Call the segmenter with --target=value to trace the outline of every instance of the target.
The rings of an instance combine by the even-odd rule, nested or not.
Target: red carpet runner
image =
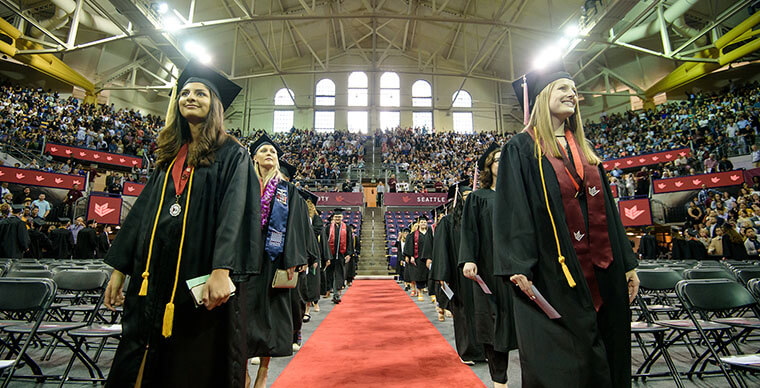
[[[308,387],[312,388],[359,387],[409,388],[414,387],[485,387],[469,367],[461,363],[455,351],[415,304],[393,280],[360,280],[355,282],[344,296],[342,303],[334,308],[275,381],[271,388]]]

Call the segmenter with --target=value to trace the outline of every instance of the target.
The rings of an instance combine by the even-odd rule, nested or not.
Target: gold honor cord
[[[558,260],[568,283],[571,288],[575,287],[576,283],[573,278],[565,262],[565,258],[562,254],[556,226],[551,210],[548,199],[548,192],[546,186],[543,168],[541,158],[542,150],[538,139],[534,139],[538,152],[537,156],[545,202],[553,230],[556,245],[558,253]]]
[[[193,179],[195,168],[191,170],[188,186],[188,190],[185,205],[185,213],[183,217],[179,250],[177,261],[174,283],[170,300],[166,305],[165,311],[163,319],[162,334],[165,338],[170,337],[172,333],[174,313],[174,300],[178,283],[179,274],[185,236],[187,219],[189,212],[189,201],[192,188]]]

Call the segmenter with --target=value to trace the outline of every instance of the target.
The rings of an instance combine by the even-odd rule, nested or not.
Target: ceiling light
[[[566,37],[570,38],[574,38],[578,36],[580,32],[579,26],[576,24],[570,24],[565,28],[564,33]]]
[[[166,13],[169,9],[169,7],[167,3],[160,3],[158,6],[158,11],[161,15],[162,14]]]
[[[176,31],[180,28],[181,24],[179,20],[176,17],[172,16],[167,16],[162,18],[163,28],[167,31],[172,32]]]

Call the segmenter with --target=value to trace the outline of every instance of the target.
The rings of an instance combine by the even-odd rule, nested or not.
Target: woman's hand
[[[288,276],[288,280],[292,280],[295,275],[296,269],[295,265],[294,267],[287,268],[286,271]]]
[[[463,268],[463,276],[464,276],[469,279],[474,280],[475,280],[478,271],[477,266],[475,263],[471,262],[466,262]]]
[[[229,273],[229,269],[214,269],[205,284],[202,293],[202,303],[209,311],[227,302],[231,294]]]
[[[346,255],[344,259],[345,259],[345,263],[349,263],[349,262],[351,258],[351,256],[350,255]]]
[[[533,284],[531,280],[530,282],[525,275],[517,274],[510,277],[510,280],[522,290],[524,294],[528,296],[531,300],[535,300],[536,298],[531,288]]]
[[[123,292],[123,286],[126,275],[117,270],[113,270],[105,291],[104,304],[110,311],[115,311],[115,307],[121,306],[125,298]]]
[[[632,303],[638,294],[640,281],[638,277],[635,269],[626,272],[626,279],[628,287],[629,303]]]
[[[411,259],[410,257],[410,262],[411,264],[416,266],[416,262],[414,257],[412,257]]]
[[[324,268],[326,269],[327,268],[331,265],[331,260],[327,260]]]

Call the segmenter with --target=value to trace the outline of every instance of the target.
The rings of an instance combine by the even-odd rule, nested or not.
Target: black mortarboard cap
[[[408,233],[410,232],[410,228],[406,227],[405,227],[401,229],[401,233],[405,232]]]
[[[290,180],[294,180],[297,170],[297,168],[284,160],[280,159],[279,162],[280,167],[280,171]]]
[[[21,212],[24,208],[25,206],[22,204],[13,204],[15,205],[11,205],[12,211],[15,214]]]
[[[35,218],[33,221],[34,225],[37,227],[44,226],[46,222],[45,221],[44,219],[39,218]]]
[[[343,212],[346,210],[342,208],[336,208],[332,210],[332,212],[331,217],[337,215],[343,215]]]
[[[257,150],[262,146],[268,144],[272,145],[276,150],[279,159],[284,155],[283,151],[278,144],[271,139],[266,133],[264,133],[250,145],[250,154],[255,155]]]
[[[180,75],[177,82],[177,93],[179,96],[179,91],[187,84],[193,82],[200,82],[212,90],[220,100],[225,111],[230,106],[233,101],[240,92],[243,89],[235,83],[216,71],[196,61],[191,60]]]
[[[87,219],[86,225],[88,225],[88,226],[96,222],[96,220],[94,219],[89,219],[88,221]]]
[[[471,180],[467,179],[450,186],[448,189],[447,196],[447,200],[452,200],[455,196],[456,192],[456,188],[459,187],[459,189],[460,193],[466,191],[471,191],[472,189],[469,185]]]
[[[564,78],[572,79],[572,77],[565,69],[560,61],[544,69],[532,71],[524,75],[528,85],[529,113],[532,111],[536,98],[544,88],[554,81]],[[523,77],[519,77],[518,79],[512,82],[513,89],[517,98],[520,108],[524,110]]]
[[[424,219],[425,221],[429,221],[429,219],[427,215],[425,214],[423,214],[419,216],[417,220],[420,221]]]
[[[492,142],[478,160],[477,165],[479,171],[483,171],[485,168],[486,160],[489,154],[495,150],[499,149],[499,145],[495,142]]]
[[[59,222],[64,223],[70,222],[72,220],[69,218],[63,217],[59,217],[58,220]]]
[[[299,189],[299,193],[306,201],[310,201],[312,204],[317,205],[318,199],[319,197],[313,193],[309,191],[303,189]]]

